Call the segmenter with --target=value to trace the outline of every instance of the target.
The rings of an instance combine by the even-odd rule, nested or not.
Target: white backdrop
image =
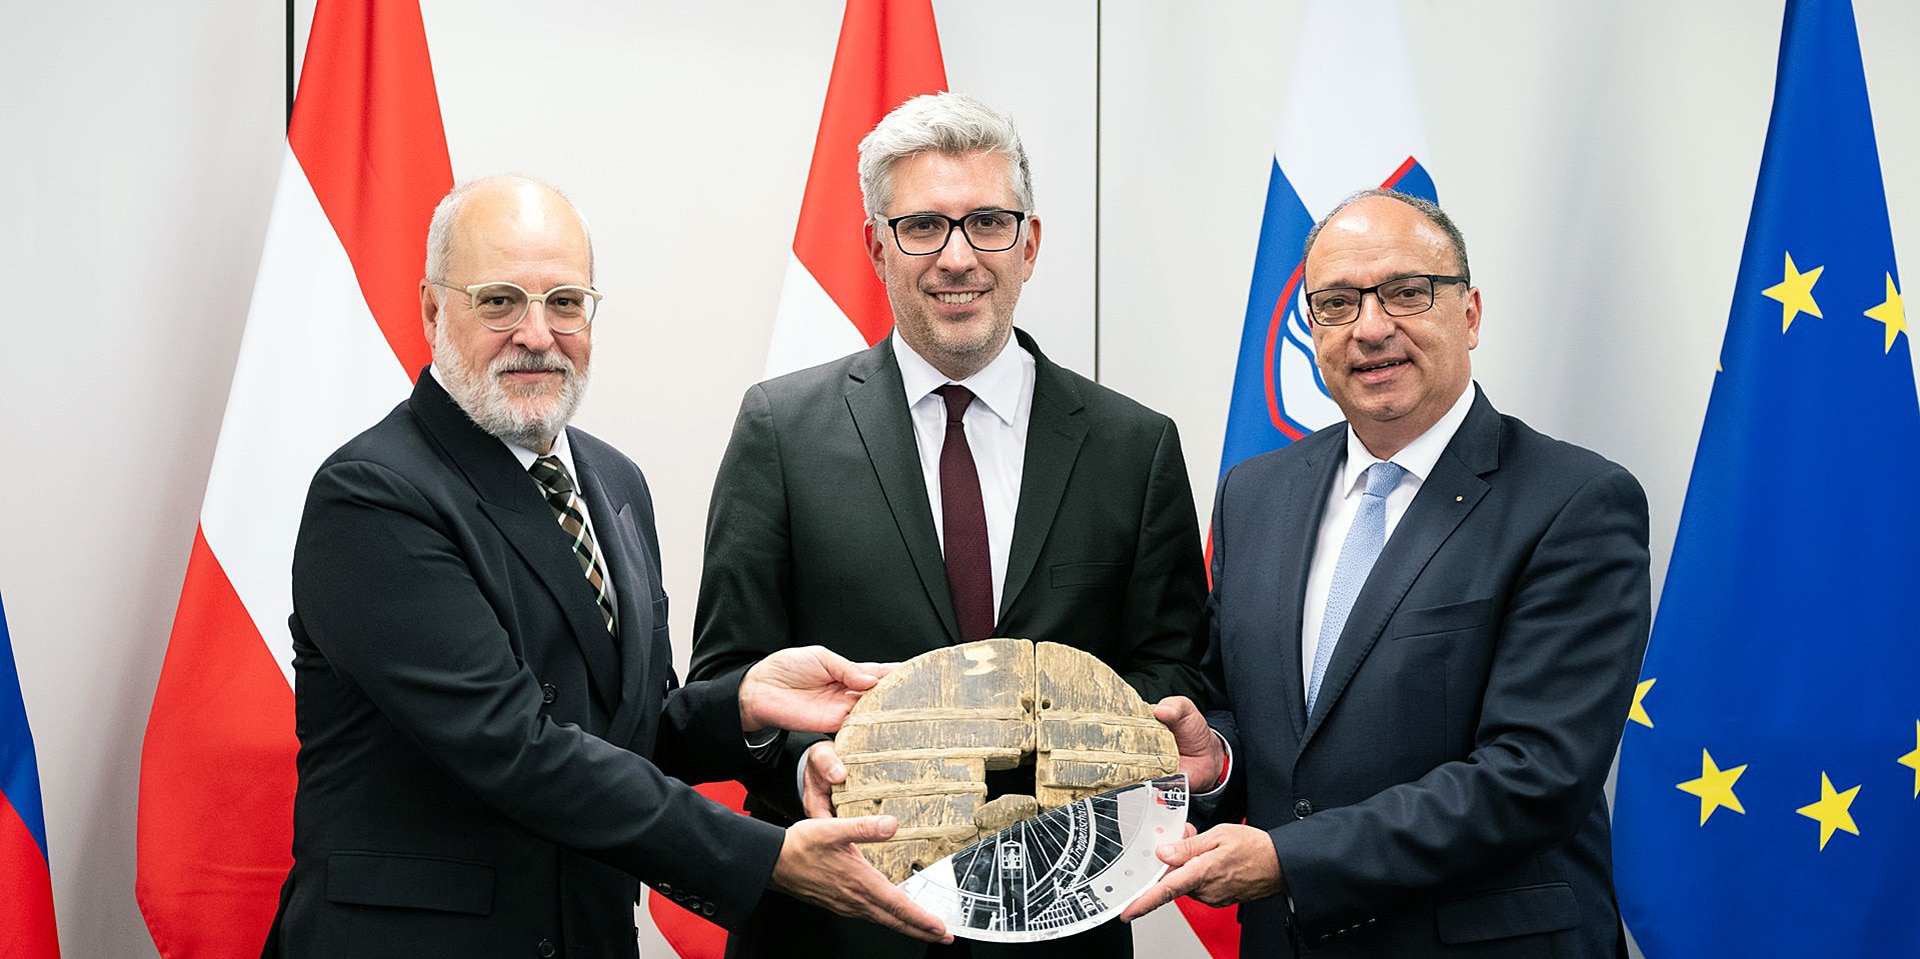
[[[132,896],[138,752],[224,407],[284,141],[281,5],[236,0],[160,5],[117,0],[8,7],[9,54],[0,63],[0,279],[15,296],[0,441],[20,465],[0,474],[0,583],[40,759],[62,940],[68,957],[152,957]],[[1502,409],[1628,465],[1649,489],[1658,584],[1664,573],[1728,307],[1766,128],[1781,18],[1777,5],[1740,0],[1542,4],[1511,0],[1405,0],[1403,7],[1442,200],[1465,229],[1487,309],[1475,375]],[[838,0],[696,4],[426,0],[424,9],[455,177],[510,170],[538,174],[569,190],[594,224],[606,302],[596,326],[595,380],[580,423],[630,452],[653,480],[683,663],[709,488],[740,395],[761,370],[840,19]],[[1208,508],[1299,1],[951,0],[936,4],[950,84],[1012,112],[1029,143],[1047,240],[1017,318],[1053,357],[1174,416],[1181,427],[1201,512]],[[1920,150],[1919,6],[1904,0],[1856,0],[1897,249],[1909,278],[1920,272],[1920,184],[1906,174]],[[1367,69],[1366,38],[1353,40],[1353,70]]]

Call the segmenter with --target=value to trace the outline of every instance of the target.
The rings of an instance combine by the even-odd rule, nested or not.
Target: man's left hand
[[[1218,907],[1278,894],[1286,888],[1272,841],[1265,831],[1239,824],[1223,824],[1181,841],[1160,846],[1156,854],[1173,868],[1125,909],[1119,918],[1129,922],[1185,894],[1207,905]]]
[[[892,664],[854,663],[821,646],[781,649],[750,667],[742,681],[739,693],[741,729],[750,735],[770,727],[796,732],[836,733],[859,696],[892,669]]]

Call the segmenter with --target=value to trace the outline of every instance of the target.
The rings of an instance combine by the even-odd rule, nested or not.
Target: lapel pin
[[[1463,502],[1465,496],[1461,495],[1456,495],[1455,500],[1457,502]]]

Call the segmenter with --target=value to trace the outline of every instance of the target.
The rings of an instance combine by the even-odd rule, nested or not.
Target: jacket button
[[[541,687],[543,704],[550,705],[555,702],[557,691],[553,685],[544,683]]]
[[[543,959],[551,959],[556,955],[557,950],[551,939],[543,939],[536,945],[536,954]]]
[[[705,903],[701,905],[703,914],[709,917],[715,915],[716,909],[715,905],[711,903]]]
[[[1294,804],[1293,810],[1297,819],[1306,819],[1313,811],[1311,803],[1307,800],[1301,799]]]

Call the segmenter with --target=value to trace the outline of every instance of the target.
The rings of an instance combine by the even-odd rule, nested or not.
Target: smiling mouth
[[[1387,369],[1406,364],[1406,360],[1397,359],[1366,365],[1356,366],[1355,371],[1362,373],[1369,373]]]
[[[944,304],[955,305],[964,305],[972,302],[982,296],[982,292],[937,292],[932,295]]]

